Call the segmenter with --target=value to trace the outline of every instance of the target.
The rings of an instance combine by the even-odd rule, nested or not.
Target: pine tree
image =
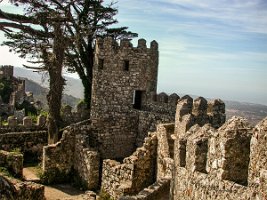
[[[68,20],[62,13],[58,12],[56,5],[52,4],[53,1],[47,1],[23,0],[19,1],[13,0],[11,3],[17,6],[24,6],[24,15],[9,13],[0,10],[0,30],[3,31],[8,39],[2,44],[9,46],[11,51],[18,53],[22,57],[31,57],[31,62],[38,66],[30,67],[39,71],[46,71],[49,75],[49,92],[47,96],[49,109],[48,124],[48,143],[54,143],[58,141],[58,135],[61,122],[60,112],[62,95],[65,81],[62,76],[62,71],[65,57],[64,53],[69,42],[69,38],[65,37],[64,29]],[[69,5],[64,3],[64,7]]]
[[[91,97],[92,77],[92,72],[94,63],[94,59],[95,39],[98,37],[104,37],[108,36],[112,37],[116,40],[123,39],[130,39],[137,36],[137,34],[127,31],[128,27],[120,27],[116,28],[113,26],[119,22],[114,18],[118,12],[118,8],[115,8],[115,3],[112,2],[106,6],[103,1],[99,0],[84,0],[72,5],[73,7],[73,12],[68,13],[68,9],[64,11],[66,16],[70,16],[71,22],[67,26],[67,30],[70,36],[74,38],[74,42],[70,45],[66,52],[66,60],[69,71],[73,72],[77,72],[82,82],[84,89],[84,100],[89,110],[90,108]]]
[[[49,108],[48,128],[50,144],[58,141],[58,132],[61,122],[60,113],[62,93],[64,88],[65,81],[62,76],[62,70],[64,65],[71,72],[77,72],[81,80],[84,87],[84,100],[89,110],[90,108],[92,80],[94,57],[95,41],[97,37],[104,37],[108,36],[112,37],[116,40],[121,39],[130,39],[138,34],[127,31],[128,27],[121,27],[115,28],[114,26],[118,21],[114,18],[118,11],[115,7],[115,3],[106,4],[100,0],[19,0],[10,0],[11,4],[24,7],[24,15],[9,13],[5,12],[0,9],[0,30],[3,31],[8,39],[3,44],[9,46],[11,50],[17,53],[22,57],[29,57],[33,59],[30,63],[41,64],[33,69],[40,71],[45,71],[49,73],[50,89],[47,97]]]

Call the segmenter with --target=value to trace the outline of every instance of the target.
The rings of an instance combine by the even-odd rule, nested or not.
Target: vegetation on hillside
[[[34,99],[35,101],[39,101],[41,102],[43,106],[42,108],[47,111],[48,110],[46,96],[48,92],[48,89],[43,87],[39,84],[27,78],[23,78],[25,79],[25,90],[33,93]],[[65,104],[69,105],[74,108],[75,108],[78,103],[79,103],[80,99],[72,96],[71,95],[63,94],[62,101],[63,106]]]
[[[36,69],[42,71],[47,71],[49,75],[49,79],[50,89],[47,98],[49,108],[48,125],[48,143],[54,143],[58,141],[58,135],[61,122],[60,110],[62,94],[64,86],[64,80],[62,76],[63,63],[65,58],[64,54],[67,44],[69,41],[64,34],[64,26],[66,22],[66,17],[59,12],[58,13],[57,6],[51,4],[56,1],[20,0],[9,0],[10,3],[24,8],[24,13],[22,14],[11,13],[0,10],[0,19],[3,19],[0,23],[0,30],[4,32],[6,37],[10,40],[4,42],[4,45],[9,46],[11,50],[19,54],[24,58],[29,57],[34,60],[30,61],[37,65]],[[63,5],[68,6],[68,3]]]
[[[12,81],[13,80],[9,80],[4,78],[2,79],[0,79],[0,95],[2,99],[3,102],[7,104],[9,103],[11,93],[13,92]]]

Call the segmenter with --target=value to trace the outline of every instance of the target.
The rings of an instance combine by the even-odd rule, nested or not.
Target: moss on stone
[[[9,177],[13,177],[13,176],[8,170],[6,167],[0,167],[0,175],[6,176]]]
[[[70,175],[73,173],[69,172],[70,173],[63,172],[56,168],[52,169],[48,170],[50,171],[45,172],[40,175],[40,179],[42,184],[49,185],[53,184],[60,183],[70,182],[72,176]]]
[[[114,200],[106,191],[102,190],[101,190],[99,194],[99,200]]]

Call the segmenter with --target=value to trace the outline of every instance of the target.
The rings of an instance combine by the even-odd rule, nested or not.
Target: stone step
[[[25,167],[27,168],[23,168],[23,178],[25,181],[29,181],[37,183],[40,183],[40,179],[37,175],[36,172],[33,167]]]

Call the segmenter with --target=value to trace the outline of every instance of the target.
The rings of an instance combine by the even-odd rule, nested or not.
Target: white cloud
[[[0,65],[6,65],[21,66],[26,63],[25,59],[23,59],[14,54],[15,53],[9,52],[9,51],[8,47],[2,46],[0,48]]]
[[[177,16],[186,16],[190,18],[195,18],[199,19],[203,18],[207,20],[215,21],[221,23],[220,26],[226,25],[230,26],[234,29],[238,29],[247,32],[252,32],[263,33],[267,34],[267,4],[262,1],[258,0],[250,1],[252,0],[239,0],[231,1],[227,0],[223,1],[203,0],[202,1],[194,0],[169,0],[163,2],[167,3],[171,3],[173,5],[183,5],[181,6],[191,8],[189,9],[180,9],[178,13],[177,7],[173,6],[174,7],[168,6],[165,11]]]
[[[125,0],[123,1],[119,1],[119,9],[123,10],[125,13],[129,11],[134,14],[135,19],[146,21],[153,19],[160,20],[151,25],[159,23],[165,23],[169,24],[168,20],[175,21],[177,18],[177,24],[184,18],[190,19],[191,22],[201,23],[202,25],[214,23],[218,29],[225,26],[231,29],[245,32],[262,33],[267,34],[267,4],[262,0],[224,0],[221,1],[207,0],[149,0],[141,2],[137,0]],[[168,19],[165,18],[161,20],[162,15],[168,15]],[[205,21],[198,22],[202,19]]]

